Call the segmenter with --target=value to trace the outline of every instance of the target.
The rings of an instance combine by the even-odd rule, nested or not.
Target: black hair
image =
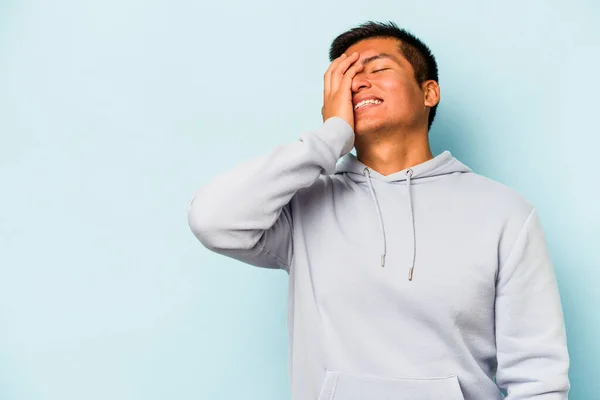
[[[428,80],[434,80],[439,83],[437,63],[429,47],[414,35],[405,29],[401,29],[394,23],[390,21],[386,23],[380,22],[368,21],[337,36],[332,42],[329,53],[329,59],[332,61],[340,56],[351,46],[360,41],[371,38],[394,38],[399,40],[399,51],[410,64],[413,68],[416,81],[420,84]],[[428,129],[431,127],[436,113],[438,103],[431,108],[429,116]]]

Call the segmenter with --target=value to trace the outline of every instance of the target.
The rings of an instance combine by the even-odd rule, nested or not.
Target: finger
[[[349,68],[347,72],[344,74],[343,79],[340,86],[341,87],[345,90],[350,90],[352,85],[353,80],[356,75],[363,70],[364,66],[363,64],[354,64],[353,66]]]
[[[352,54],[345,59],[340,62],[336,68],[332,71],[331,76],[330,90],[333,92],[337,91],[344,76],[344,75],[352,65],[358,61],[359,57],[357,51]]]
[[[324,91],[325,93],[329,93],[331,89],[331,75],[333,71],[341,61],[342,61],[347,57],[345,53],[339,57],[334,60],[330,65],[326,71],[324,75]]]
[[[358,63],[358,58],[354,58],[356,59],[346,68],[342,63],[332,74],[331,83],[331,91],[335,92],[340,89],[341,84],[345,77],[350,71],[354,71],[352,74],[352,78],[356,73],[356,72],[362,68],[362,64]]]

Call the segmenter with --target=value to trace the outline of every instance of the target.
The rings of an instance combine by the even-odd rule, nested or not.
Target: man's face
[[[344,53],[351,54],[356,51],[360,57],[357,63],[364,63],[364,69],[354,77],[352,85],[355,127],[356,134],[366,134],[376,131],[395,131],[400,129],[413,130],[427,123],[428,112],[425,103],[424,93],[414,76],[414,70],[410,64],[401,54],[398,49],[399,40],[391,38],[374,38],[361,41],[348,48]],[[379,104],[368,104],[355,108],[361,100],[375,98],[383,102]]]

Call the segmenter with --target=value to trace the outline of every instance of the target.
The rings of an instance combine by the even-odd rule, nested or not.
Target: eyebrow
[[[394,61],[396,61],[394,57],[391,55],[387,53],[381,53],[376,55],[363,59],[361,63],[364,66],[369,63],[376,60],[381,59],[390,59]]]

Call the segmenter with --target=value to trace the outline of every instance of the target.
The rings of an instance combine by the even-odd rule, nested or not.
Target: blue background
[[[186,218],[187,204],[196,188],[233,165],[291,140],[321,124],[322,76],[328,65],[328,45],[337,34],[365,20],[392,20],[414,32],[431,47],[440,65],[441,104],[431,134],[434,153],[448,150],[476,171],[517,189],[538,208],[548,239],[563,301],[571,356],[572,400],[600,397],[598,374],[600,363],[600,251],[599,181],[596,158],[600,142],[597,126],[600,59],[600,3],[592,1],[347,1],[323,2],[144,0],[74,1],[5,0],[0,3],[0,400],[89,399],[289,399],[286,313],[287,273],[254,268],[209,252],[190,233]]]

